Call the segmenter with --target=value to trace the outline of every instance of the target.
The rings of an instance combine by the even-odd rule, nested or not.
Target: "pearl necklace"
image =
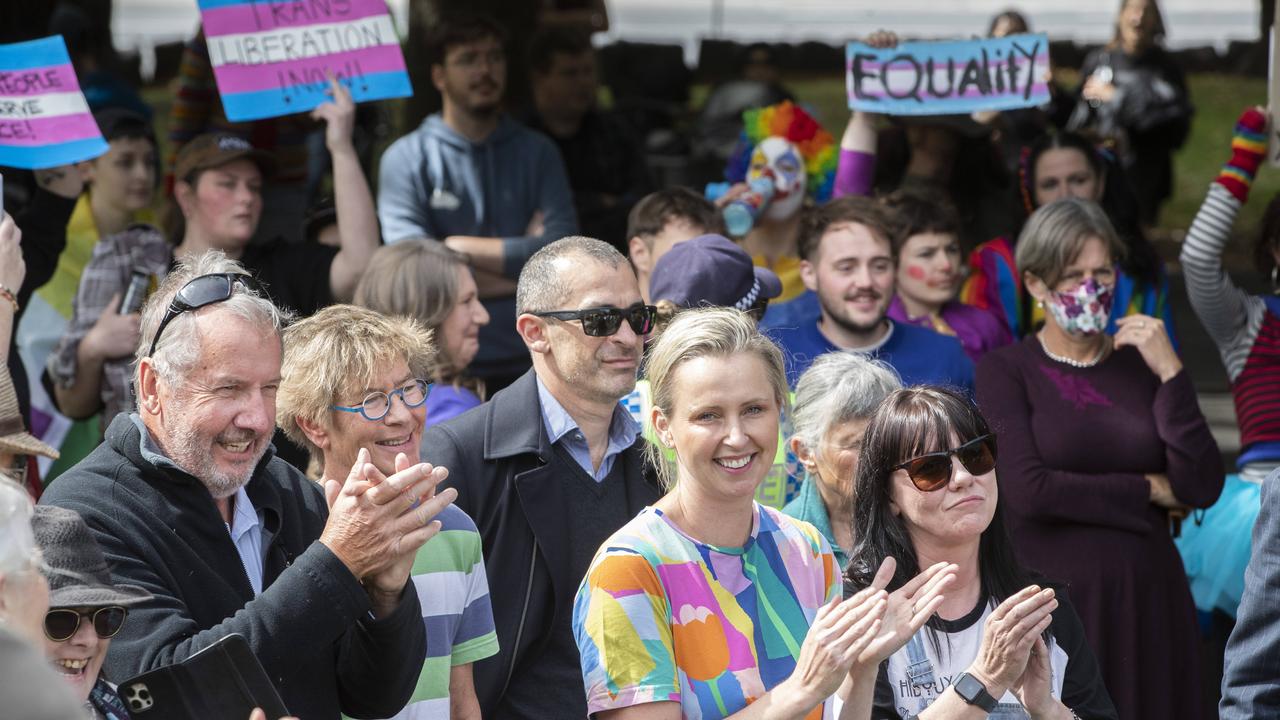
[[[1044,352],[1051,360],[1077,368],[1089,368],[1097,365],[1103,357],[1107,348],[1105,342],[1094,357],[1090,360],[1082,361],[1056,354],[1049,350],[1043,336],[1043,331],[1037,334],[1037,338]]]

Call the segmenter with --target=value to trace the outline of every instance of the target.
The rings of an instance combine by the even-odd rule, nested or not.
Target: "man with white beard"
[[[137,413],[117,415],[96,451],[50,485],[41,502],[73,509],[84,517],[107,556],[115,582],[142,586],[156,597],[130,610],[131,620],[114,640],[104,670],[116,680],[182,660],[230,633],[243,634],[292,714],[305,718],[386,717],[396,714],[412,694],[427,650],[418,596],[408,582],[418,548],[440,530],[433,518],[457,495],[452,489],[434,493],[446,470],[419,463],[386,478],[362,454],[345,481],[321,488],[275,456],[270,444],[281,372],[281,329],[286,316],[269,302],[243,267],[214,250],[179,266],[168,276],[144,309],[135,375]]]

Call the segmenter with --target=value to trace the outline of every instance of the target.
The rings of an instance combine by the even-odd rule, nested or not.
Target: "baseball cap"
[[[275,161],[271,155],[254,147],[245,139],[226,133],[207,133],[195,137],[181,148],[175,161],[174,174],[177,179],[188,179],[193,173],[222,166],[239,159],[249,159],[257,165],[264,178],[271,176],[275,170]]]
[[[681,307],[718,306],[747,310],[761,298],[773,299],[782,293],[781,281],[771,269],[754,266],[750,256],[735,243],[722,235],[708,234],[678,243],[657,261],[650,282],[650,297],[655,300],[667,300]]]

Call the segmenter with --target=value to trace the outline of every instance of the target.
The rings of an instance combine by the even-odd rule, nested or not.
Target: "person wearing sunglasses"
[[[569,236],[536,252],[522,270],[517,291],[518,318],[516,327],[531,356],[533,369],[481,406],[425,431],[423,457],[450,470],[446,484],[458,490],[457,505],[475,519],[485,543],[485,562],[490,578],[500,578],[505,591],[491,596],[499,646],[498,655],[474,664],[475,685],[484,716],[536,720],[587,716],[577,649],[570,624],[574,591],[601,542],[661,495],[656,482],[645,473],[639,427],[619,402],[634,388],[645,336],[653,328],[655,309],[642,302],[634,272],[619,251],[601,240]]]
[[[143,312],[134,383],[138,391],[136,412],[115,417],[98,449],[49,485],[40,501],[79,512],[111,561],[114,581],[146,587],[157,599],[133,607],[134,618],[115,637],[104,667],[115,677],[129,677],[188,658],[229,633],[241,633],[275,684],[286,706],[304,718],[385,717],[398,713],[413,693],[426,653],[421,606],[410,579],[418,548],[441,531],[435,517],[456,495],[452,490],[435,491],[446,470],[421,463],[395,467],[388,477],[362,453],[335,482],[323,489],[274,454],[271,442],[281,375],[282,328],[289,316],[260,294],[244,267],[216,250],[179,265],[166,278]],[[419,402],[409,378],[398,378],[391,403]],[[366,412],[375,417],[380,410],[371,403]]]
[[[370,309],[336,304],[290,326],[284,336],[283,374],[277,397],[277,423],[296,442],[306,445],[317,461],[321,485],[341,485],[346,473],[362,456],[387,477],[420,461],[419,445],[433,388],[424,378],[432,376],[437,353],[432,334],[414,319],[384,316]],[[418,551],[411,582],[418,591],[428,638],[428,655],[410,703],[396,716],[397,720],[429,720],[435,718],[479,718],[479,708],[474,689],[472,663],[497,654],[498,648],[480,538],[474,522],[460,508],[449,505],[436,516],[442,532]]]
[[[42,558],[34,536],[32,523],[33,509],[31,499],[24,490],[6,478],[4,470],[0,470],[0,669],[0,716],[33,720],[67,720],[80,717],[81,702],[74,699],[70,689],[44,661],[42,624],[50,602],[49,583],[41,572]]]
[[[922,385],[893,392],[875,409],[866,428],[857,468],[854,522],[858,536],[849,571],[846,594],[872,586],[886,557],[897,560],[889,591],[903,587],[920,569],[942,561],[956,566],[955,578],[929,620],[919,630],[883,648],[871,670],[851,677],[850,687],[862,689],[845,696],[844,717],[948,719],[1007,718],[1117,718],[1079,618],[1061,586],[1052,585],[1019,563],[1006,530],[996,470],[1000,446],[992,429],[973,403],[953,389]]]
[[[1046,576],[1068,583],[1121,718],[1202,717],[1198,626],[1187,576],[1173,539],[1189,509],[1212,506],[1224,484],[1222,456],[1198,404],[1194,384],[1172,345],[1163,321],[1139,313],[1119,318],[1115,337],[1105,333],[1114,305],[1120,242],[1102,207],[1089,201],[1068,198],[1042,206],[1031,216],[1018,239],[1016,261],[1028,292],[1046,309],[1044,326],[1018,343],[986,353],[977,367],[977,401],[1002,436],[1000,465],[1012,534],[1024,562]]]
[[[83,519],[75,511],[49,506],[38,506],[32,521],[35,539],[43,556],[45,574],[50,588],[49,609],[43,618],[44,650],[55,670],[64,678],[76,699],[88,706],[90,718],[126,719],[130,717],[126,704],[102,673],[102,667],[113,637],[117,635],[125,624],[130,608],[153,598],[152,594],[138,586],[114,583],[103,552]]]

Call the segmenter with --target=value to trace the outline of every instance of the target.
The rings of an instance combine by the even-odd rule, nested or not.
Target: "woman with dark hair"
[[[857,472],[855,518],[858,540],[849,571],[850,591],[873,586],[877,569],[887,557],[898,561],[888,590],[900,588],[923,567],[943,561],[958,566],[958,574],[932,618],[904,644],[892,649],[876,680],[871,718],[1113,718],[1117,717],[1077,615],[1062,590],[1046,585],[1018,562],[1004,525],[996,473],[997,438],[973,404],[952,390],[923,386],[898,391],[885,398],[871,418],[863,440]]]
[[[1280,195],[1272,198],[1266,209],[1253,248],[1259,272],[1270,279],[1271,294],[1251,295],[1234,283],[1223,267],[1222,257],[1230,241],[1235,218],[1247,200],[1251,184],[1266,152],[1267,115],[1259,108],[1247,108],[1235,126],[1231,157],[1210,188],[1187,234],[1180,257],[1192,307],[1217,346],[1230,379],[1240,432],[1241,449],[1237,462],[1238,474],[1227,475],[1221,499],[1203,515],[1203,522],[1187,526],[1178,542],[1198,610],[1205,612],[1220,611],[1234,618],[1244,590],[1244,572],[1250,556],[1252,527],[1259,513],[1261,482],[1280,465],[1280,271]]]
[[[1046,309],[1044,328],[1015,344],[986,354],[977,366],[976,398],[1001,437],[1000,469],[1010,526],[1021,560],[1046,576],[1068,583],[1121,718],[1199,718],[1200,681],[1194,610],[1185,575],[1170,535],[1189,508],[1211,506],[1222,488],[1221,458],[1189,378],[1159,319],[1139,314],[1120,318],[1115,338],[1106,334],[1118,273],[1114,265],[1121,246],[1103,211],[1094,203],[1069,198],[1048,204],[1033,213],[1019,239],[1016,260],[1029,293]]]
[[[1101,140],[1114,142],[1123,165],[1133,179],[1142,223],[1148,225],[1156,224],[1161,204],[1171,195],[1173,175],[1171,156],[1185,142],[1193,113],[1183,72],[1163,46],[1165,27],[1157,0],[1122,0],[1112,41],[1086,56],[1080,75],[1086,79],[1080,89],[1080,97],[1067,128],[1090,133]]]
[[[1020,202],[1028,217],[1045,204],[1068,197],[1097,202],[1106,213],[1119,238],[1122,250],[1118,257],[1120,268],[1114,290],[1116,312],[1106,330],[1110,335],[1116,332],[1115,318],[1138,313],[1160,318],[1173,337],[1171,308],[1168,301],[1168,277],[1162,260],[1146,237],[1139,219],[1137,201],[1120,165],[1113,156],[1077,133],[1060,132],[1043,135],[1023,151],[1019,167],[1018,190]],[[962,302],[992,311],[1002,318],[1016,338],[1024,335],[1043,323],[1043,310],[1030,303],[1014,260],[1014,240],[1000,236],[976,248],[969,258],[971,272],[961,293]]]

